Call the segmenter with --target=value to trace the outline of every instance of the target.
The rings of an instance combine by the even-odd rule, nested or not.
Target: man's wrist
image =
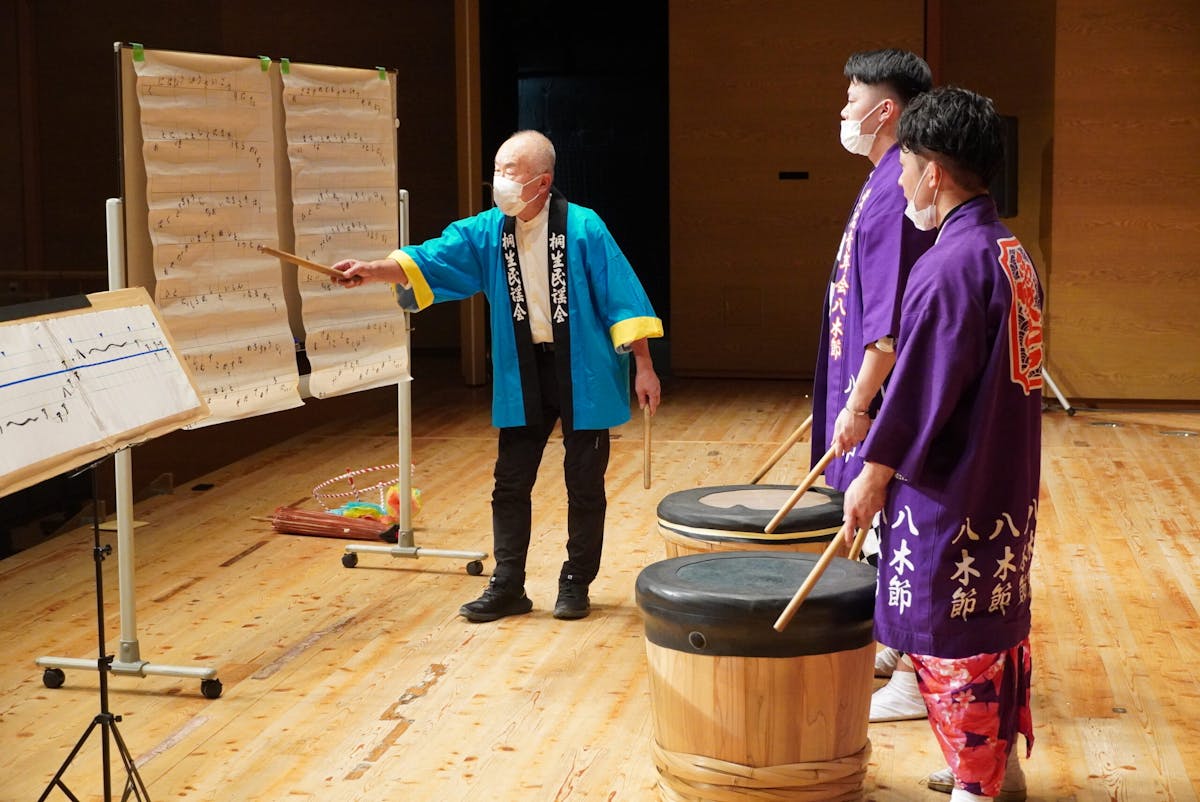
[[[844,409],[852,415],[857,417],[866,416],[868,415],[869,411],[868,409],[856,409],[848,400],[844,408]]]
[[[895,475],[895,469],[877,462],[865,461],[860,474],[866,483],[877,486],[884,486],[890,482]]]

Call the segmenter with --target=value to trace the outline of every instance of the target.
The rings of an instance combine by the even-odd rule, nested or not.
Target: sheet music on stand
[[[172,340],[147,292],[142,288],[90,294],[80,308],[0,322],[0,495],[6,495],[126,447],[162,435],[209,415],[191,376],[174,352]]]

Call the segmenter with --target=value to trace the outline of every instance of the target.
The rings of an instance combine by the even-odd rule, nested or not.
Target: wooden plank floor
[[[363,555],[354,570],[341,566],[342,540],[279,535],[252,517],[307,496],[313,485],[346,469],[395,461],[394,418],[334,422],[203,477],[210,490],[183,489],[138,503],[136,547],[137,633],[143,659],[160,664],[215,666],[225,689],[220,700],[204,700],[194,679],[112,677],[110,706],[154,800],[654,800],[656,776],[649,749],[652,733],[641,620],[632,591],[638,571],[664,554],[655,526],[655,504],[673,490],[744,482],[809,411],[799,382],[673,380],[654,426],[653,488],[642,489],[641,420],[616,431],[609,474],[609,526],[603,571],[592,589],[594,613],[580,622],[551,618],[566,515],[561,482],[561,446],[552,441],[537,485],[528,589],[535,612],[493,624],[471,625],[455,615],[459,604],[477,596],[487,578],[467,576],[462,561]],[[1200,789],[1200,663],[1198,551],[1200,437],[1164,436],[1162,430],[1200,431],[1200,414],[1084,412],[1072,418],[1055,411],[1046,414],[1043,496],[1035,572],[1035,752],[1026,765],[1032,800],[1195,800]],[[99,707],[95,672],[68,671],[64,688],[46,690],[35,656],[94,657],[96,634],[90,530],[79,529],[0,562],[0,638],[11,656],[0,668],[0,800],[36,800]],[[424,508],[415,520],[418,546],[490,551],[490,478],[496,440],[487,415],[488,391],[462,388],[453,378],[418,378],[414,385],[414,484],[423,490]],[[945,800],[917,783],[941,764],[925,721],[873,725],[866,799]],[[101,799],[99,736],[92,735],[66,777],[80,799]],[[107,649],[115,651],[119,631],[115,558],[105,561]],[[769,474],[766,481],[796,482],[808,468],[802,443]]]

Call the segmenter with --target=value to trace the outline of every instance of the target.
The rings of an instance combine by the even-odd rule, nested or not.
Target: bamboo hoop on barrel
[[[784,455],[793,446],[809,431],[814,417],[810,414],[802,423],[779,447],[759,470],[750,481],[750,484],[757,484],[765,475]]]
[[[777,632],[781,632],[787,627],[794,615],[816,584],[835,555],[842,542],[841,533],[833,537],[812,570],[778,618],[773,626]],[[850,553],[855,553],[861,546],[862,541],[865,536],[866,528],[860,528],[857,532]]]
[[[801,483],[764,529],[765,534],[772,534],[783,519],[798,502],[801,497],[809,490],[834,456],[834,445],[825,454],[812,469]]]

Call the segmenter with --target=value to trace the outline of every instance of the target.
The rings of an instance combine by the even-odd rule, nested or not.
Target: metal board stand
[[[136,631],[136,612],[134,570],[134,535],[132,473],[132,457],[128,448],[114,454],[120,622],[120,635],[118,652],[108,669],[114,675],[143,677],[153,675],[200,679],[202,695],[212,700],[221,696],[222,686],[215,668],[153,664],[141,658]],[[123,201],[112,197],[106,201],[106,217],[109,285],[112,290],[125,289]],[[96,670],[96,660],[59,657],[40,657],[34,662],[45,669],[42,682],[49,688],[61,687],[65,679],[62,668]]]
[[[1050,375],[1049,371],[1043,366],[1042,375],[1043,379],[1059,402],[1065,412],[1070,416],[1074,416],[1076,411],[1062,394]]]
[[[348,568],[356,567],[359,553],[374,553],[406,558],[433,557],[468,560],[466,571],[472,575],[481,575],[483,570],[482,561],[489,555],[484,552],[432,549],[416,547],[411,519],[411,471],[407,469],[412,463],[411,432],[411,376],[397,383],[398,397],[399,465],[398,476],[400,505],[397,543],[393,546],[357,544],[346,545],[341,564]],[[409,196],[407,190],[400,189],[399,194],[399,221],[400,245],[406,245],[409,241]],[[404,311],[405,330],[411,334],[410,315]]]

